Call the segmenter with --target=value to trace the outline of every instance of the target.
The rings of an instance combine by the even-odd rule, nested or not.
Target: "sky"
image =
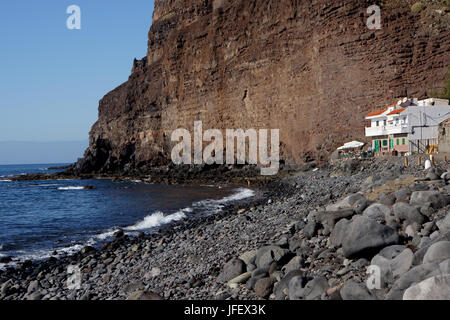
[[[83,141],[87,144],[89,130],[97,119],[98,109],[98,101],[108,92],[127,80],[130,74],[134,57],[140,59],[146,55],[148,34],[153,10],[153,0],[114,1],[98,0],[44,0],[40,1],[18,0],[2,0],[0,4],[0,141],[53,142],[66,142]],[[66,12],[70,5],[77,5],[81,12],[81,29],[67,29],[67,21],[71,15]],[[0,150],[0,162],[4,161],[6,149]],[[84,150],[80,150],[80,157]]]

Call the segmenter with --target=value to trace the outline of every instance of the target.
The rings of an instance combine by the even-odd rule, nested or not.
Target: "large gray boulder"
[[[440,234],[433,238],[425,244],[417,251],[415,252],[414,257],[413,265],[418,265],[422,263],[425,255],[430,247],[436,243],[442,241],[450,241],[450,231]]]
[[[446,232],[450,231],[450,213],[448,213],[445,218],[437,222],[436,224],[441,232]]]
[[[331,244],[336,247],[337,247],[341,246],[345,235],[346,235],[346,231],[348,227],[351,223],[349,219],[343,219],[336,223],[336,224],[330,235],[329,239]]]
[[[411,268],[414,256],[413,252],[407,248],[400,253],[394,256],[393,257],[390,253],[387,257],[383,256],[381,252],[372,259],[371,265],[380,267],[381,272],[381,279],[383,284],[390,283],[394,281],[394,279],[407,272]]]
[[[391,208],[383,204],[379,203],[374,203],[364,210],[363,215],[364,216],[371,219],[382,222],[385,221],[386,217],[391,215],[392,211]]]
[[[289,283],[289,300],[316,300],[320,298],[322,294],[326,292],[329,288],[328,282],[325,277],[317,277],[305,284],[305,277],[296,276],[291,279]]]
[[[404,291],[413,285],[431,277],[448,273],[448,267],[446,263],[436,264],[438,263],[429,263],[427,264],[422,264],[411,269],[396,280],[391,289],[385,298],[388,300],[401,300],[403,297]]]
[[[289,290],[290,281],[295,277],[298,277],[303,278],[302,283],[302,288],[305,283],[306,285],[306,277],[304,277],[304,272],[300,270],[293,270],[285,275],[279,282],[275,284],[274,289],[273,291],[277,300],[285,300],[286,295],[285,290]]]
[[[427,279],[419,283],[412,286],[406,290],[403,296],[403,300],[450,300],[450,275],[439,275]]]
[[[225,264],[217,280],[220,283],[224,283],[229,281],[246,272],[246,264],[240,259],[238,259],[234,258]]]
[[[438,191],[416,191],[411,194],[410,204],[415,205],[422,205],[426,203],[430,203],[434,209],[438,209],[444,207],[448,204],[449,200],[449,197]]]
[[[414,222],[418,223],[420,225],[424,223],[425,221],[425,217],[421,214],[417,208],[409,204],[403,202],[399,202],[395,204],[394,205],[392,209],[396,218],[402,221],[407,221],[411,223]]]
[[[430,246],[427,251],[423,259],[423,263],[439,263],[445,260],[450,259],[450,241],[440,241]]]
[[[385,247],[390,245],[397,244],[399,240],[399,237],[396,231],[390,227],[386,226],[366,217],[358,216],[353,219],[351,223],[347,226],[342,242],[343,253],[346,258],[362,257],[367,256],[371,256],[376,252]]]
[[[357,283],[353,281],[347,281],[341,289],[340,294],[343,300],[377,300],[377,297],[371,292],[369,290],[365,284],[361,283]]]
[[[282,262],[287,259],[290,258],[288,249],[284,249],[278,246],[267,246],[261,248],[257,251],[255,261],[257,268],[269,268],[273,262]]]

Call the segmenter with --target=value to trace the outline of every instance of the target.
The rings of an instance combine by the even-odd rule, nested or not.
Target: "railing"
[[[407,133],[408,131],[408,126],[406,125],[388,125],[386,126],[370,127],[366,127],[365,130],[366,136],[370,137],[371,136],[377,136],[395,134]]]

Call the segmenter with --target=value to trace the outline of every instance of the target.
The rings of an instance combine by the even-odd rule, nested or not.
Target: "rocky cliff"
[[[140,60],[135,60],[129,80],[109,93],[99,103],[99,118],[90,132],[90,146],[84,158],[77,163],[78,172],[128,172],[135,169],[145,171],[148,167],[169,164],[172,145],[170,140],[172,131],[181,127],[193,131],[193,121],[202,120],[204,129],[246,128],[280,128],[281,158],[288,162],[298,163],[325,160],[330,152],[342,143],[354,139],[364,139],[364,115],[368,112],[394,102],[397,98],[406,96],[425,97],[429,90],[443,87],[450,56],[449,6],[442,1],[423,1],[425,6],[411,8],[412,1],[376,1],[381,7],[382,24],[380,30],[369,30],[366,24],[368,17],[367,8],[374,4],[373,0],[349,0],[343,1],[313,0],[155,0],[153,23],[149,31],[147,56]]]

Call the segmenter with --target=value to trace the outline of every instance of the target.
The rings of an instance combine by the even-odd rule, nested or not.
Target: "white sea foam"
[[[122,229],[131,234],[132,233],[153,228],[186,218],[188,214],[194,212],[193,208],[189,207],[178,211],[172,214],[166,215],[160,211],[153,213],[134,225]],[[237,192],[221,199],[214,200],[210,199],[197,202],[193,204],[194,208],[198,207],[211,213],[212,214],[220,211],[224,204],[231,201],[237,201],[254,196],[254,191],[249,189],[241,188],[236,190]],[[94,236],[82,244],[76,244],[61,248],[56,249],[57,256],[73,254],[80,251],[84,247],[90,245],[94,245],[99,241],[112,237],[118,229],[116,228],[112,228],[105,232]],[[53,256],[54,249],[49,250],[38,250],[31,252],[18,252],[20,261],[29,260],[41,260]],[[82,187],[77,187],[72,186],[57,188],[60,190],[79,190],[84,188]],[[17,262],[13,262],[7,265],[13,266]]]
[[[85,188],[82,186],[70,186],[66,187],[59,187],[58,190],[82,190]]]
[[[239,188],[236,193],[221,199],[214,200],[210,199],[199,201],[193,204],[194,208],[200,208],[204,207],[208,209],[212,214],[217,213],[223,208],[225,204],[229,202],[241,200],[254,196],[254,191],[249,189],[243,188]]]
[[[134,225],[123,229],[125,230],[130,231],[137,231],[144,230],[156,227],[176,221],[182,220],[182,219],[186,218],[186,213],[191,212],[192,208],[187,208],[168,215],[164,215],[164,212],[158,211],[146,217],[141,221]]]
[[[1,179],[0,182],[12,182],[12,180],[6,179]]]

